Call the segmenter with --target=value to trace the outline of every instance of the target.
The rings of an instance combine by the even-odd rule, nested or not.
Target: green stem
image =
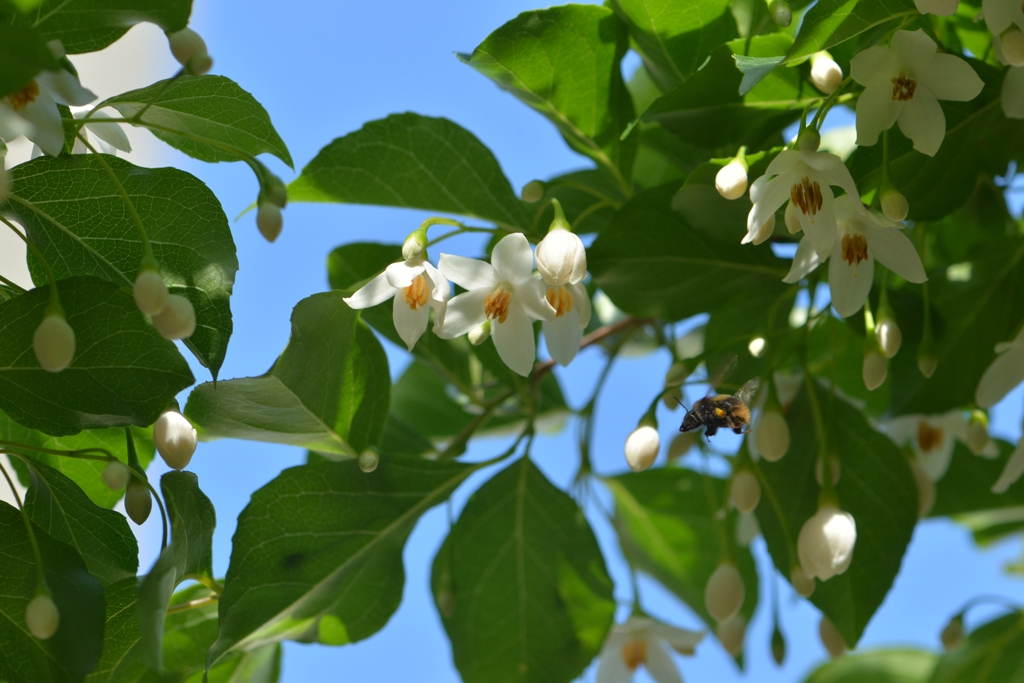
[[[812,410],[819,447],[818,455],[822,470],[822,488],[819,501],[835,499],[834,486],[831,474],[832,470],[828,452],[827,439],[827,434],[815,387],[808,367],[804,365],[804,374],[805,391],[807,391]]]
[[[449,238],[460,234],[469,233],[501,233],[506,231],[498,228],[490,228],[461,225],[458,229],[445,233],[438,237],[428,241],[427,247],[433,246]]]
[[[827,97],[822,105],[818,108],[810,125],[816,130],[820,130],[820,128],[828,111],[835,105],[842,91],[852,80],[852,76],[847,76],[831,94]]]
[[[0,283],[1,283],[13,289],[20,294],[24,293],[28,290],[26,290],[12,281],[0,275]]]
[[[61,310],[56,280],[49,264],[39,249],[20,230],[4,217],[0,215],[0,220],[12,230],[26,245],[29,250],[36,256],[43,268],[48,281],[50,292],[50,308]]]
[[[183,577],[183,579],[191,579],[201,584],[213,592],[221,595],[224,591],[224,586],[211,577],[200,574],[188,574]]]
[[[205,597],[170,606],[166,610],[165,614],[169,615],[203,607],[209,605],[216,604],[219,600],[219,595],[210,595]],[[192,578],[197,578],[193,576]]]
[[[105,449],[97,447],[70,450],[62,449],[52,449],[6,440],[0,440],[0,448],[17,448],[42,453],[60,456],[108,461],[116,459],[110,452]],[[94,455],[94,453],[102,453],[103,455]]]
[[[118,191],[126,205],[137,227],[143,247],[144,256],[155,260],[146,230],[133,202],[115,173],[103,157],[104,156],[89,143],[85,136],[78,132],[77,136],[83,143],[93,154],[103,167]]]
[[[32,528],[32,525],[27,513],[24,509],[21,499],[11,477],[3,466],[0,466],[0,470],[5,478],[12,493],[15,499],[29,538],[32,551],[37,571],[37,589],[46,585],[42,558],[37,539]]]

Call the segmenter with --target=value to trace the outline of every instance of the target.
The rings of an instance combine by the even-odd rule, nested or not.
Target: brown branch
[[[591,345],[598,343],[611,336],[633,327],[638,327],[653,323],[655,319],[651,317],[645,318],[629,317],[617,322],[600,327],[582,338],[580,348],[581,350]],[[554,360],[548,360],[536,365],[533,371],[531,379],[534,384],[538,383],[546,374],[550,372],[555,364]]]

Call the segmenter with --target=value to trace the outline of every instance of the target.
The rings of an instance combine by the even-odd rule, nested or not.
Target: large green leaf
[[[736,522],[735,512],[719,519],[718,513],[727,503],[727,482],[683,468],[659,468],[640,473],[629,473],[605,481],[616,498],[615,522],[623,552],[632,565],[650,574],[692,608],[712,630],[718,625],[705,608],[704,591],[708,580],[724,556],[728,555],[738,565],[745,587],[745,597],[740,613],[749,623],[758,604],[758,577],[753,557],[748,549],[739,547],[731,541]],[[730,539],[726,548],[721,546],[724,539]]]
[[[949,651],[940,658],[928,683],[1015,683],[1021,680],[1021,672],[1024,665],[1024,613],[1015,611],[981,626],[969,635],[964,643]]]
[[[25,620],[25,611],[36,584],[37,570],[28,533],[17,509],[0,501],[0,538],[4,539],[0,553],[0,585],[5,587],[0,593],[0,640],[3,645],[3,654],[0,658],[0,677],[11,683],[79,682],[96,667],[101,655],[104,619],[104,592],[99,582],[89,574],[82,560],[73,548],[56,540],[35,525],[34,532],[43,561],[47,584],[60,613],[59,628],[49,640],[38,640],[29,633]]]
[[[496,475],[473,494],[434,560],[431,585],[451,644],[455,663],[465,683],[519,681],[567,682],[577,677],[597,654],[610,627],[615,608],[612,598],[612,584],[595,538],[580,509],[570,497],[552,485],[526,456]]]
[[[287,444],[338,456],[358,456],[366,447],[378,444],[388,412],[390,381],[387,359],[381,346],[371,331],[359,321],[358,314],[344,303],[342,291],[312,295],[298,303],[292,313],[292,334],[288,346],[266,375],[202,384],[191,393],[184,413],[198,426],[203,439],[236,438]]]
[[[632,101],[621,75],[620,62],[628,47],[628,33],[625,24],[608,8],[591,5],[565,5],[543,10],[524,12],[492,33],[469,55],[459,55],[460,59],[490,78],[550,120],[574,150],[591,158],[615,176],[623,187],[627,189],[635,151],[635,137],[619,138],[634,116]]]
[[[38,288],[0,305],[0,327],[5,341],[0,347],[0,408],[12,419],[27,427],[58,436],[73,434],[85,429],[152,424],[177,393],[195,381],[185,359],[144,320],[131,297],[109,282],[89,277],[77,277],[59,282],[60,299],[69,323],[76,335],[76,353],[70,367],[58,373],[50,373],[40,367],[32,349],[33,335],[44,315],[49,299],[48,288]]]
[[[883,23],[917,13],[912,0],[820,0],[806,13],[794,43],[787,56],[787,60],[792,61],[819,51],[828,49]]]
[[[188,297],[195,309],[196,331],[185,343],[215,377],[224,359],[232,328],[229,300],[238,266],[233,238],[219,201],[206,185],[192,175],[173,168],[146,169],[109,155],[101,160],[90,154],[42,157],[12,169],[11,175],[21,199],[33,203],[35,210],[17,201],[7,202],[4,211],[17,217],[51,266],[57,279],[78,275],[100,276],[122,287],[132,287],[143,252],[138,227],[102,163],[109,165],[132,201],[144,225],[170,292]],[[39,285],[45,283],[45,272],[35,258],[28,259],[34,281]]]
[[[56,470],[35,461],[31,466],[32,478],[25,500],[25,508],[33,522],[54,538],[75,548],[84,561],[88,571],[106,587],[123,579],[135,576],[138,568],[138,544],[122,514],[96,506],[73,481]]]
[[[153,23],[169,33],[181,30],[186,27],[191,10],[192,0],[73,0],[44,0],[35,8],[23,14],[0,12],[0,22],[33,27],[44,41],[59,39],[68,53],[76,54],[100,50],[117,40],[134,25],[143,21]]]
[[[786,266],[768,250],[745,247],[739,243],[742,236],[738,231],[727,232],[725,226],[719,238],[694,229],[670,205],[675,187],[667,186],[637,195],[620,211],[611,225],[599,235],[588,252],[588,265],[596,283],[620,309],[637,316],[656,316],[669,320],[679,320],[699,313],[713,310],[738,294],[763,286],[776,286],[785,274]]]
[[[880,649],[854,653],[826,663],[819,667],[806,679],[804,683],[864,683],[868,681],[875,683],[926,683],[930,678],[938,659],[934,653],[911,649],[896,649],[886,650]]]
[[[316,463],[287,469],[255,494],[239,516],[224,592],[220,600],[221,627],[218,639],[210,652],[209,665],[215,665],[232,651],[246,651],[287,638],[338,645],[363,639],[381,629],[399,605],[404,581],[402,550],[406,539],[421,514],[447,497],[475,468],[457,463],[388,457],[371,473],[362,472],[355,461]]]
[[[290,152],[272,124],[268,113],[254,97],[229,78],[217,75],[184,76],[168,81],[161,81],[142,89],[127,92],[105,100],[97,108],[109,106],[117,110],[125,118],[131,118],[144,111],[143,119],[157,138],[195,158],[209,162],[244,160],[242,154],[253,156],[269,152],[292,167]]]
[[[106,606],[105,626],[103,630],[103,650],[99,663],[86,679],[87,683],[140,683],[148,678],[149,672],[142,661],[141,654],[139,617],[136,607],[139,583],[137,577],[130,577],[122,580],[106,588],[105,596]]]
[[[289,200],[386,205],[460,214],[492,221],[501,225],[521,229],[528,225],[525,213],[492,153],[471,133],[447,119],[427,117],[405,112],[367,123],[360,130],[335,140],[322,149],[289,187]]]
[[[847,571],[819,584],[810,599],[831,620],[851,648],[856,644],[871,617],[881,604],[893,582],[917,521],[917,490],[907,460],[889,438],[872,429],[862,414],[843,400],[811,383],[821,410],[828,451],[835,454],[841,462],[841,476],[836,489],[842,509],[852,514],[857,525],[857,542]],[[786,417],[793,438],[788,454],[777,462],[760,461],[759,465],[764,493],[756,513],[775,566],[786,577],[798,560],[794,555],[800,529],[817,510],[819,489],[814,473],[819,444],[807,385],[791,405]]]
[[[0,73],[0,98],[19,91],[31,79],[44,69],[58,69],[58,64],[42,40],[36,32],[27,27],[0,25],[0,62],[5,66]]]

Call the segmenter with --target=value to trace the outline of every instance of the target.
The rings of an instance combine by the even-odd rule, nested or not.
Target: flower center
[[[29,104],[34,101],[39,94],[40,90],[38,84],[32,79],[28,84],[18,91],[9,96],[9,100],[14,110],[19,111]]]
[[[806,175],[800,182],[794,184],[791,188],[791,197],[792,203],[799,207],[804,215],[814,215],[822,209],[823,200],[819,184],[817,181],[812,182]]]
[[[555,310],[557,319],[567,313],[571,312],[573,305],[573,299],[571,293],[563,286],[557,287],[549,287],[547,291],[546,298],[548,302]]]
[[[512,292],[506,290],[503,285],[500,285],[493,291],[486,296],[484,304],[485,308],[485,313],[488,319],[496,320],[500,323],[504,323],[507,318],[509,311],[509,305],[512,298]]]
[[[868,244],[866,238],[860,234],[845,234],[842,239],[842,257],[845,262],[852,266],[858,265],[862,261],[868,259]]]
[[[901,71],[899,75],[890,79],[893,85],[892,100],[904,102],[912,99],[917,85],[916,80],[907,77],[905,73]]]
[[[429,291],[426,281],[422,274],[414,279],[410,285],[402,289],[403,300],[408,304],[410,308],[414,311],[423,306],[427,303]]]
[[[631,671],[635,671],[640,665],[645,663],[647,652],[647,644],[645,640],[639,639],[630,639],[622,646],[622,657],[625,664]]]
[[[940,444],[943,437],[943,433],[942,429],[933,427],[924,421],[920,421],[918,427],[918,431],[917,438],[920,449],[924,452],[929,452]]]

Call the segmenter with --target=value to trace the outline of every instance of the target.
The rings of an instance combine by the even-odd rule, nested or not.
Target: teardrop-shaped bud
[[[141,525],[148,519],[152,509],[152,500],[149,489],[144,483],[133,477],[132,477],[128,483],[124,500],[125,509],[127,514],[136,524]]]
[[[833,487],[839,483],[842,472],[842,468],[841,461],[835,453],[829,453],[828,458],[830,472]],[[815,459],[815,479],[820,487],[824,487],[824,481],[822,463],[821,457]]]
[[[743,196],[747,189],[748,179],[747,173],[748,169],[747,164],[737,157],[721,168],[716,175],[715,186],[720,195],[727,200],[734,200]]]
[[[380,459],[379,455],[375,451],[368,449],[361,454],[358,459],[358,464],[361,470],[365,473],[371,473],[376,469],[379,463]]]
[[[738,657],[743,650],[746,626],[746,622],[742,615],[737,615],[718,625],[716,630],[716,634],[723,647],[732,657]]]
[[[982,455],[986,448],[990,442],[990,437],[987,428],[988,422],[988,418],[982,411],[974,410],[968,424],[967,433],[967,444],[970,450],[976,455]]]
[[[777,409],[767,408],[754,426],[754,438],[756,447],[762,457],[771,462],[776,462],[786,455],[790,446],[790,432],[784,416]]]
[[[49,594],[37,593],[29,602],[26,608],[25,618],[29,630],[37,639],[46,640],[52,637],[58,629],[60,621],[60,612]]]
[[[166,306],[169,293],[160,272],[152,269],[140,269],[133,287],[133,294],[136,305],[142,313],[149,315],[159,314]]]
[[[705,605],[708,613],[721,624],[729,620],[738,614],[744,601],[745,591],[743,580],[736,566],[729,562],[723,562],[716,569],[709,578],[704,591]]]
[[[116,459],[108,462],[103,471],[102,476],[105,485],[112,490],[122,490],[126,488],[129,482],[131,475],[126,465]]]
[[[529,182],[523,187],[521,195],[523,201],[529,203],[535,203],[543,199],[546,191],[545,185],[542,181],[534,180]]]
[[[894,357],[898,352],[902,342],[902,335],[900,327],[893,318],[887,316],[880,319],[877,324],[875,330],[876,339],[885,357],[890,359]]]
[[[258,206],[258,210],[256,219],[258,228],[261,234],[268,242],[273,243],[281,233],[283,225],[283,217],[280,207],[269,201],[261,201]]]
[[[798,554],[801,567],[807,575],[824,581],[836,575],[844,573],[851,563],[857,536],[855,520],[849,513],[841,510],[834,505],[825,504],[811,517],[802,526],[798,539]]]
[[[885,357],[880,353],[876,351],[869,351],[864,357],[862,372],[862,378],[866,387],[869,391],[873,391],[882,385],[886,379],[888,367]]]
[[[734,474],[730,486],[730,499],[734,507],[741,512],[745,513],[752,512],[757,506],[761,497],[761,487],[756,475],[749,469],[744,468]]]
[[[566,229],[556,228],[549,231],[537,245],[535,252],[537,269],[547,285],[557,287],[578,283],[585,278],[587,268],[586,251],[581,239],[575,234]]]
[[[173,469],[182,470],[188,465],[197,447],[197,432],[189,420],[176,410],[171,409],[164,412],[160,415],[153,427],[153,439],[157,450],[167,465]]]
[[[76,340],[74,332],[62,314],[56,313],[51,313],[46,315],[35,331],[33,341],[33,347],[36,357],[43,369],[54,373],[62,371],[69,366],[74,357]]]
[[[846,643],[842,636],[828,618],[823,615],[819,624],[819,633],[822,643],[833,660],[840,658],[845,653],[846,647]]]
[[[842,70],[827,52],[818,52],[811,56],[811,80],[817,89],[827,95],[832,94],[841,83],[843,79]]]
[[[897,190],[891,189],[882,195],[881,202],[881,207],[884,215],[890,220],[896,222],[900,222],[906,219],[909,212],[909,203],[905,196]]]
[[[207,54],[207,47],[202,37],[195,31],[187,27],[179,31],[167,35],[169,46],[174,57],[182,66],[186,66],[193,57],[200,55]]]
[[[178,340],[188,338],[194,333],[196,324],[194,309],[190,301],[183,296],[172,294],[168,296],[167,303],[163,311],[153,317],[153,323],[158,332],[167,340]]]
[[[940,635],[941,642],[946,650],[952,650],[962,643],[964,639],[964,635],[963,622],[961,617],[958,615],[952,618],[943,629]]]
[[[785,28],[790,26],[792,22],[792,12],[790,7],[785,0],[773,0],[769,5],[769,11],[775,24],[780,27]]]
[[[777,666],[782,666],[786,655],[786,645],[784,636],[777,625],[773,633],[771,643],[771,649],[773,658]]]
[[[625,457],[631,469],[635,472],[643,471],[650,467],[656,459],[660,448],[660,438],[656,428],[646,425],[641,425],[628,436],[625,445]]]

